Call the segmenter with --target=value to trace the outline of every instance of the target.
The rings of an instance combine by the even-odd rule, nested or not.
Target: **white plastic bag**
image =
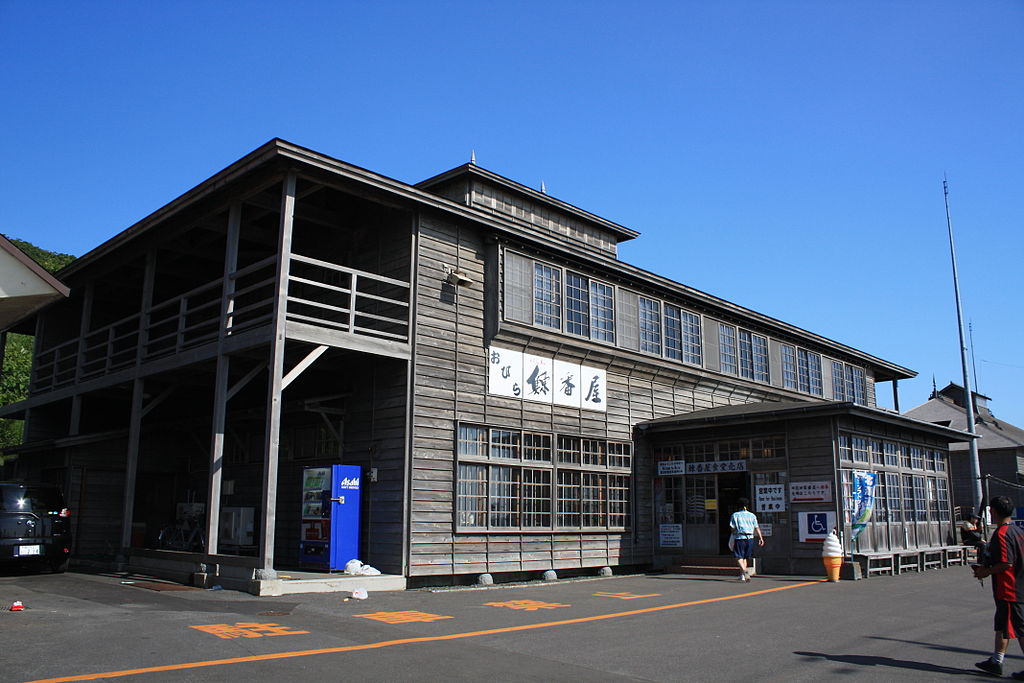
[[[350,559],[346,564],[344,570],[345,574],[357,575],[361,573],[361,570],[363,566],[363,563],[357,559]]]
[[[377,569],[369,565],[363,564],[359,569],[358,574],[363,575],[379,575],[382,573]]]

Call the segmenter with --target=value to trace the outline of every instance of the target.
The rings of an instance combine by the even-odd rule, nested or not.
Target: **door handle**
[[[332,502],[337,502],[341,504],[345,504],[345,498],[344,496],[340,496],[336,498],[330,498],[331,503]]]

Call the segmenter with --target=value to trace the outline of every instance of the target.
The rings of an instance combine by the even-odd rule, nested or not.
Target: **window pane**
[[[573,470],[559,470],[558,475],[557,527],[579,528],[581,520],[580,513],[581,505],[580,501],[582,472]]]
[[[723,373],[736,374],[739,372],[738,359],[738,353],[736,339],[736,329],[728,325],[720,324],[720,368]]]
[[[554,267],[540,263],[535,263],[534,280],[534,323],[555,329],[561,330],[561,271]]]
[[[573,464],[579,465],[581,462],[581,452],[580,439],[576,437],[558,436],[558,463]]]
[[[631,448],[632,444],[620,442],[608,442],[607,446],[608,458],[608,467],[631,468]]]
[[[638,307],[640,334],[640,351],[661,355],[661,321],[660,302],[646,297],[638,297]]]
[[[767,338],[759,335],[752,335],[752,349],[753,357],[752,361],[753,369],[753,380],[761,382],[769,382],[769,359]]]
[[[522,471],[522,526],[534,528],[540,527],[545,528],[551,526],[551,470],[526,468]]]
[[[488,452],[487,445],[487,432],[486,428],[469,425],[459,425],[458,432],[458,454],[461,456],[471,456],[486,457]]]
[[[583,516],[582,523],[583,527],[603,527],[607,525],[606,508],[605,474],[599,473],[584,472],[582,488],[582,510]]]
[[[702,340],[700,316],[686,311],[682,311],[681,316],[683,336],[683,361],[697,365],[702,365]]]
[[[552,462],[552,438],[550,434],[524,433],[523,438],[523,459],[527,460],[548,462]]]
[[[566,332],[590,338],[589,290],[588,281],[585,277],[575,273],[567,272],[566,277]]]
[[[586,439],[582,439],[582,461],[584,465],[596,465],[603,466],[606,464],[605,455],[605,449],[606,443],[600,440]]]
[[[682,326],[679,308],[666,303],[664,315],[664,355],[668,358],[678,360],[682,360],[683,352],[682,347],[683,343],[682,338]]]
[[[491,478],[489,490],[490,498],[490,527],[495,528],[506,528],[519,526],[519,486],[518,477],[519,469],[508,466],[491,466]]]
[[[630,477],[623,475],[616,475],[608,474],[608,526],[616,528],[628,528],[630,524]]]
[[[520,455],[520,433],[516,431],[491,429],[491,447],[490,451],[491,457],[498,458],[519,459]]]
[[[593,339],[611,343],[615,343],[614,291],[611,286],[603,283],[591,281],[590,286],[590,291],[591,334]]]
[[[486,465],[460,464],[458,469],[459,475],[458,483],[457,510],[458,525],[464,527],[486,527],[487,493]]]
[[[823,394],[821,359],[821,355],[810,352],[801,349],[799,352],[799,379],[801,391],[804,391],[819,396]]]
[[[849,400],[846,394],[845,373],[843,363],[836,361],[832,361],[833,399],[837,401],[844,401]]]
[[[782,369],[783,387],[790,389],[799,389],[797,378],[797,359],[795,347],[784,344],[780,345],[782,364]]]

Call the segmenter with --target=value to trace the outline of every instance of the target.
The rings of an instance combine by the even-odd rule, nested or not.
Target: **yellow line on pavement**
[[[400,645],[461,639],[604,620],[750,597],[822,583],[825,580],[816,580],[744,593],[600,615],[540,623],[434,636],[414,637],[356,645],[284,652],[216,660],[211,660],[70,676],[36,680],[27,683],[60,683],[122,677],[150,673],[173,671],[319,655],[369,650]]]

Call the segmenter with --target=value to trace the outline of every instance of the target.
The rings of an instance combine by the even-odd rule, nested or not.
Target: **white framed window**
[[[457,430],[456,524],[458,529],[482,531],[493,530],[628,530],[631,518],[632,444],[628,442],[585,438],[579,436],[526,431],[459,423]]]
[[[721,323],[719,344],[720,352],[720,368],[723,373],[734,374],[760,382],[769,382],[769,362],[767,337],[753,333],[744,329]]]

